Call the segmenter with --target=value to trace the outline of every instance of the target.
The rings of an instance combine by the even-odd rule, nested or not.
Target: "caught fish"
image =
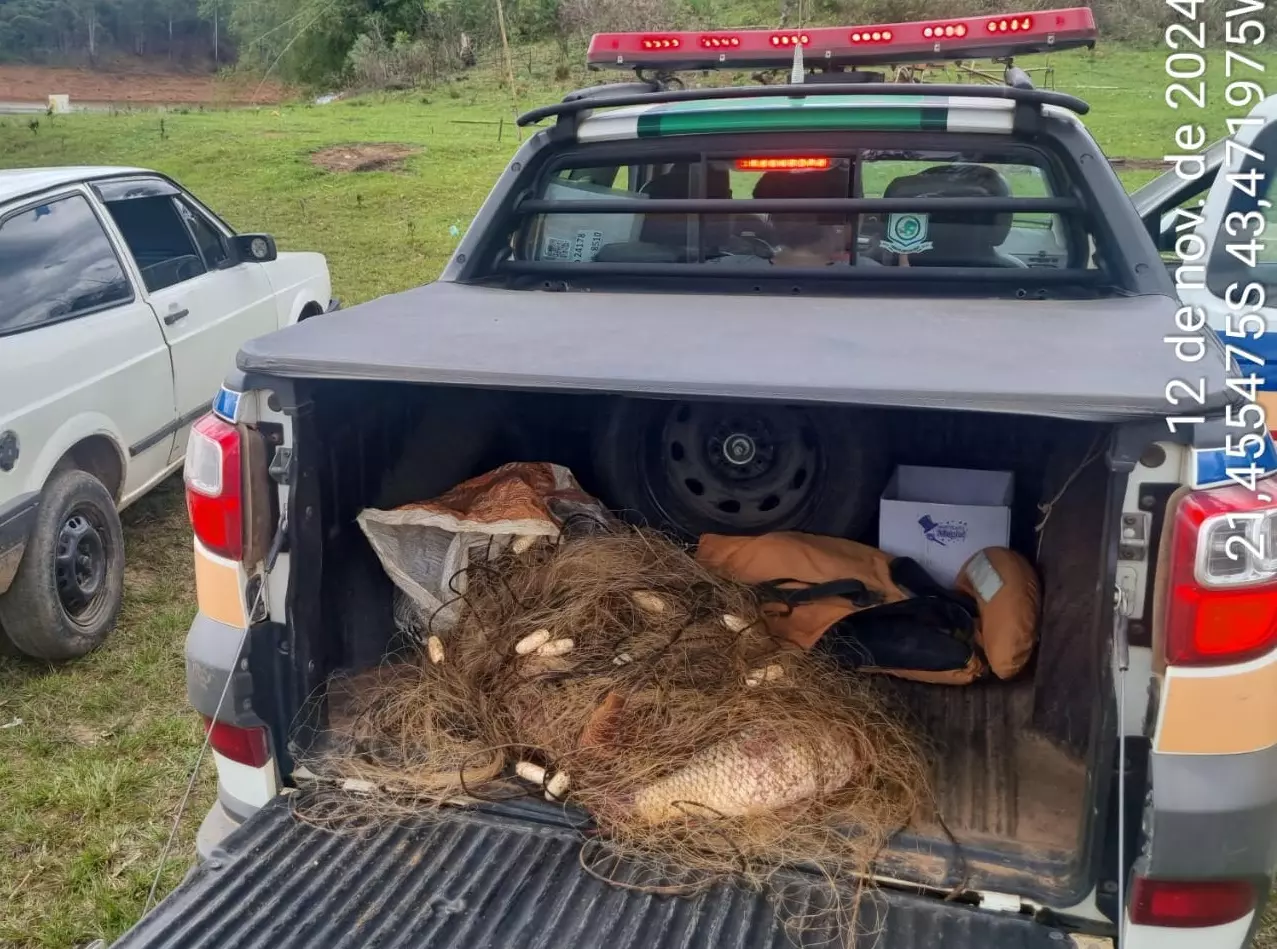
[[[632,816],[652,825],[689,817],[743,817],[770,813],[804,800],[827,796],[845,786],[855,774],[856,760],[850,744],[829,731],[803,734],[759,727],[720,742],[696,754],[684,768],[635,792],[631,805]]]

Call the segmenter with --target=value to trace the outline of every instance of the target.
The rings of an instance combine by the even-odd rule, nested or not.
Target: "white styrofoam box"
[[[1010,531],[1010,508],[1014,485],[1012,472],[906,466],[898,466],[883,493],[879,521],[879,548],[890,555],[911,557],[922,565],[936,581],[948,587],[953,585],[967,560],[983,548],[1008,545]]]

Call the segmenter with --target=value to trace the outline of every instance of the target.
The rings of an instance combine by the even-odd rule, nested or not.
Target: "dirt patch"
[[[73,107],[78,103],[167,105],[196,104],[242,105],[276,103],[289,97],[288,89],[278,83],[264,82],[248,78],[226,78],[211,74],[168,72],[147,67],[131,66],[108,70],[99,70],[21,65],[0,65],[0,100],[13,103],[46,103],[50,94],[67,94]]]
[[[1115,169],[1124,170],[1150,170],[1163,171],[1169,167],[1163,159],[1115,157],[1109,159],[1110,163]]]
[[[406,158],[419,152],[420,148],[401,144],[381,143],[358,143],[330,147],[311,153],[312,164],[331,172],[361,172],[402,170]]]

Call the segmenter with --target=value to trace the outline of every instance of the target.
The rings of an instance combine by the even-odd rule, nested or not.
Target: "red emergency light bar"
[[[795,48],[801,48],[806,67],[837,66],[841,67],[940,60],[988,58],[1093,46],[1098,35],[1091,9],[1082,7],[1024,13],[846,27],[817,27],[801,30],[672,31],[663,33],[604,33],[593,35],[586,58],[590,68],[686,70],[784,68],[792,66]]]

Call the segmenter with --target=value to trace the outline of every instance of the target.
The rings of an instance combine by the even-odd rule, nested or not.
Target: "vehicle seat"
[[[916,266],[991,267],[1020,268],[1028,267],[1024,262],[997,249],[1009,236],[1013,215],[1009,212],[967,212],[929,215],[928,239],[933,245],[932,249],[908,255],[910,264]],[[913,197],[1011,197],[1011,189],[1005,178],[995,169],[976,164],[951,164],[932,167],[914,175],[894,179],[883,192],[886,198]]]
[[[681,260],[686,257],[690,236],[691,215],[661,215],[647,215],[640,229],[639,243],[660,245],[674,249]],[[655,177],[640,189],[641,193],[653,199],[674,199],[691,197],[691,165],[679,165],[669,171]],[[730,233],[730,217],[722,215],[705,215],[702,219],[703,230],[702,241],[708,251],[725,243]],[[730,179],[726,169],[710,167],[706,184],[706,198],[731,198]]]

